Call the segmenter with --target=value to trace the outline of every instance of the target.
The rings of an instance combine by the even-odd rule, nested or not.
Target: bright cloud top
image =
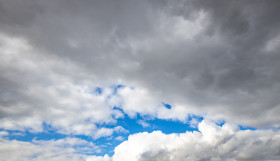
[[[278,159],[280,155],[279,151],[280,145],[280,133],[268,130],[264,130],[252,131],[248,130],[244,131],[240,131],[236,126],[226,124],[221,127],[206,121],[202,121],[199,125],[200,132],[189,132],[178,134],[171,134],[167,135],[159,131],[155,131],[151,133],[142,133],[131,135],[128,140],[119,145],[115,150],[115,154],[112,159],[114,161],[170,161],[193,160],[273,160]]]

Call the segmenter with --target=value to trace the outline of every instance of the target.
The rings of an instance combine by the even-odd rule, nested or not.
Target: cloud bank
[[[209,160],[268,160],[279,159],[279,134],[277,130],[280,126],[280,53],[280,19],[279,14],[280,2],[273,0],[238,1],[200,0],[145,0],[141,1],[133,0],[62,0],[58,1],[54,0],[0,0],[0,123],[1,135],[5,135],[7,130],[27,131],[33,133],[45,132],[44,125],[51,127],[58,133],[71,136],[80,135],[96,139],[110,136],[116,133],[126,133],[130,132],[117,124],[117,120],[127,115],[133,119],[140,115],[155,118],[188,123],[195,127],[199,123],[194,120],[190,121],[189,117],[193,115],[201,116],[208,120],[225,122],[258,128],[265,128],[272,130],[239,131],[228,125],[220,127],[204,122],[199,124],[200,132],[167,135],[160,132],[134,134],[115,149],[115,154],[112,158],[106,156],[107,160],[129,159],[134,160],[182,160],[186,159]],[[37,147],[36,143],[25,143],[3,139],[1,149],[12,149],[10,142],[20,147]],[[135,149],[142,138],[150,138],[150,142],[143,142],[142,149],[138,149],[124,156],[123,151]],[[144,127],[150,127],[144,121],[137,121]],[[91,156],[91,159],[100,160],[104,157]],[[81,154],[73,157],[87,157]],[[170,104],[171,108],[166,108],[165,104]]]
[[[40,107],[49,102],[40,90],[53,90],[51,99],[56,109],[65,95],[57,92],[65,90],[65,94],[73,93],[73,88],[85,88],[98,86],[107,87],[111,85],[122,84],[138,89],[143,99],[135,100],[138,105],[128,104],[131,98],[124,98],[124,109],[130,109],[137,108],[136,112],[151,113],[161,113],[157,108],[164,101],[174,106],[178,106],[186,113],[206,113],[214,119],[223,119],[251,126],[264,127],[279,127],[279,73],[279,21],[277,16],[279,3],[275,1],[264,2],[259,0],[254,2],[246,1],[238,2],[234,1],[224,2],[213,0],[208,2],[198,1],[117,1],[88,1],[84,0],[80,2],[70,1],[29,1],[25,3],[14,0],[13,2],[1,0],[1,15],[5,15],[0,20],[2,37],[1,72],[1,89],[2,99],[1,107],[25,108],[29,111],[32,106],[41,111]],[[34,51],[25,51],[27,46],[15,39],[20,39],[29,44]],[[33,94],[39,97],[36,101],[25,98]],[[11,115],[1,111],[3,120]],[[124,90],[121,95],[127,96]],[[81,95],[79,99],[87,99]],[[174,115],[180,114],[174,111]],[[104,118],[108,116],[109,110]],[[105,105],[95,105],[99,107]]]
[[[129,136],[128,140],[124,142],[115,148],[115,154],[112,160],[115,161],[172,161],[195,160],[270,160],[278,160],[280,156],[280,140],[279,142],[280,135],[279,131],[277,132],[269,130],[261,130],[253,131],[249,130],[241,131],[234,125],[225,124],[221,127],[213,123],[205,121],[202,121],[199,125],[199,132],[189,132],[178,134],[165,134],[160,131],[155,131],[151,133],[140,133]]]

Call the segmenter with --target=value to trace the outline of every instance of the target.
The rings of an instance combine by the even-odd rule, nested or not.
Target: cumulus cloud
[[[172,161],[195,160],[279,160],[280,156],[279,148],[280,143],[279,139],[280,135],[279,131],[265,130],[260,130],[252,131],[250,130],[240,131],[237,126],[226,124],[221,127],[213,123],[205,121],[202,121],[199,125],[200,132],[189,132],[178,134],[165,134],[160,131],[155,131],[151,133],[143,132],[145,133],[140,133],[129,136],[128,140],[124,142],[115,148],[115,154],[112,158],[113,161]]]

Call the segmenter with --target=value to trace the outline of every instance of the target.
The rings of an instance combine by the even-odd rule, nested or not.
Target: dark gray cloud
[[[120,105],[131,117],[137,112],[165,119],[176,119],[184,121],[189,114],[203,115],[207,119],[217,120],[222,119],[244,125],[269,128],[280,127],[280,72],[280,19],[279,14],[280,2],[275,0],[236,1],[200,0],[150,0],[82,0],[78,1],[70,0],[55,1],[31,0],[24,1],[16,0],[0,0],[0,128],[23,131],[27,129],[33,132],[42,131],[42,122],[46,122],[63,134],[77,134],[100,137],[109,135],[122,127],[97,129],[96,123],[114,123],[118,117],[122,117],[122,113],[113,109],[113,106]],[[89,157],[88,160],[167,160],[275,160],[279,159],[279,132],[270,130],[238,131],[236,127],[226,125],[221,127],[203,122],[199,125],[201,133],[191,133],[166,135],[159,132],[135,134],[118,146],[113,157]],[[42,154],[41,143],[37,145],[15,141],[13,145],[19,156],[24,155],[19,147],[28,147]],[[122,84],[128,86],[118,90],[116,96],[110,97],[113,92],[108,86]],[[92,90],[96,87],[104,87],[103,95],[93,95]],[[2,150],[11,149],[9,140],[0,139],[3,143]],[[162,101],[171,104],[171,109],[162,108]],[[86,156],[75,155],[73,159],[86,158]],[[57,149],[64,153],[64,149]]]
[[[47,110],[49,106],[58,106],[69,91],[58,92],[51,105],[47,98],[52,98],[53,93],[49,93],[38,98],[38,88],[43,89],[47,86],[51,86],[57,93],[59,85],[69,82],[79,87],[84,86],[108,86],[114,84],[123,84],[148,91],[151,101],[160,103],[164,101],[176,106],[184,107],[187,112],[202,114],[207,113],[207,117],[215,119],[223,119],[246,125],[261,127],[279,127],[280,119],[279,96],[280,92],[279,83],[280,78],[279,53],[279,18],[278,14],[280,5],[279,1],[229,1],[225,2],[213,0],[207,1],[133,1],[126,0],[112,1],[108,0],[80,1],[10,1],[0,0],[0,26],[3,37],[13,37],[17,39],[23,39],[33,51],[22,52],[23,48],[16,51],[9,51],[10,48],[17,48],[19,44],[13,43],[7,44],[8,39],[3,38],[1,52],[21,52],[21,56],[1,55],[1,113],[1,118],[7,118],[22,105],[26,106],[22,111],[12,114],[17,117],[27,115],[30,106],[35,111],[42,111]],[[30,60],[34,66],[27,68],[23,58]],[[151,111],[158,115],[158,107]],[[11,111],[7,112],[7,106]]]

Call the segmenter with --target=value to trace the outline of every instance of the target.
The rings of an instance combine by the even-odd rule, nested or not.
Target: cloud
[[[113,161],[168,161],[191,160],[278,160],[280,157],[279,148],[279,131],[265,130],[260,130],[252,131],[250,130],[240,131],[236,125],[225,124],[221,127],[213,123],[205,121],[202,121],[199,125],[200,132],[189,132],[178,134],[165,134],[160,131],[155,131],[151,133],[144,132],[132,135],[125,141],[115,148],[115,153],[113,157]]]
[[[97,139],[101,137],[107,136],[111,136],[112,135],[114,130],[109,128],[100,128],[94,135],[94,139]]]
[[[120,126],[117,126],[113,128],[107,128],[103,127],[99,129],[94,133],[93,138],[96,139],[103,137],[110,136],[115,132],[118,133],[128,133],[129,131]]]
[[[119,136],[114,139],[118,141],[123,141],[124,139],[124,137],[120,136]]]
[[[66,160],[76,161],[81,160],[86,160],[86,153],[91,153],[98,150],[98,147],[92,143],[81,139],[75,138],[63,138],[65,139],[54,140],[50,140],[46,141],[33,139],[32,142],[26,142],[14,140],[10,140],[0,139],[1,144],[0,151],[1,154],[0,159],[4,161],[13,161],[20,160],[24,161],[35,160],[40,161],[47,160],[51,161]]]
[[[162,106],[160,99],[156,99],[151,95],[150,91],[144,88],[139,88],[123,87],[118,90],[118,95],[117,95],[120,100],[119,102],[121,102],[121,106],[125,113],[126,113],[131,117],[135,117],[137,113],[146,114],[154,114],[157,110],[157,108],[161,108]]]
[[[56,0],[40,1],[30,0],[26,2],[1,0],[0,5],[0,92],[0,129],[43,132],[43,123],[51,126],[60,133],[72,135],[107,136],[120,129],[97,128],[96,124],[113,124],[126,113],[132,118],[138,114],[165,119],[185,121],[191,113],[208,119],[217,120],[257,127],[280,128],[280,72],[279,40],[280,20],[279,13],[280,1],[239,1],[230,0],[226,2],[215,0],[204,1],[200,0],[150,1],[124,0],[120,1],[98,0],[92,1]],[[278,143],[276,132],[270,131],[241,131],[235,132],[219,130],[218,126],[215,132],[231,132],[221,134],[222,138],[229,135],[235,140],[224,144],[236,147],[237,151],[225,152],[226,156],[217,148],[212,154],[202,149],[205,159],[219,157],[248,159],[264,158],[264,151],[269,156],[277,158],[279,154],[273,148],[262,149],[268,141],[267,136],[272,137],[273,143]],[[163,154],[161,159],[165,160],[178,153],[172,148],[160,151],[160,148],[141,154],[140,159],[149,158]],[[192,136],[196,139],[203,139],[201,144],[207,145],[208,150],[220,141],[209,135],[211,143],[205,141],[209,134],[202,131],[203,136],[198,133],[182,135],[187,137]],[[166,135],[155,131],[152,135],[180,138],[176,135]],[[110,86],[119,84],[126,85],[115,92]],[[169,104],[173,107],[169,110],[163,106],[162,101]],[[98,87],[103,88],[102,93],[97,94],[93,91]],[[198,157],[197,152],[188,157]],[[118,106],[124,113],[114,109]],[[241,147],[251,147],[252,151]],[[184,156],[178,151],[179,158]],[[117,151],[116,156],[122,154]]]
[[[5,129],[14,130],[19,130],[23,131],[27,129],[33,132],[41,132],[44,130],[42,124],[45,123],[56,129],[59,133],[68,134],[77,134],[92,135],[97,129],[94,123],[115,123],[115,117],[121,117],[118,111],[113,110],[111,106],[106,102],[109,95],[113,93],[109,86],[102,94],[98,95],[93,92],[94,87],[98,85],[87,80],[91,77],[80,71],[81,68],[71,63],[68,63],[54,57],[49,57],[37,55],[37,50],[33,48],[30,44],[23,39],[16,37],[9,37],[6,35],[0,35],[1,48],[2,53],[1,56],[1,90],[0,109],[1,113],[0,118],[1,120],[0,127]]]
[[[52,99],[52,107],[57,107],[64,98],[62,93],[53,92],[60,88],[69,90],[91,86],[107,87],[116,84],[123,84],[136,89],[134,92],[127,89],[120,90],[120,95],[124,96],[123,110],[133,117],[137,111],[144,114],[159,113],[159,117],[166,118],[182,115],[178,119],[183,120],[188,113],[202,113],[213,119],[220,119],[258,127],[279,127],[280,121],[277,116],[279,115],[279,62],[279,19],[277,15],[280,3],[275,1],[264,2],[259,0],[253,3],[246,1],[230,1],[226,3],[215,0],[211,0],[207,2],[190,0],[182,1],[117,1],[92,1],[84,0],[78,3],[74,1],[53,1],[41,2],[30,0],[26,3],[1,1],[1,32],[8,37],[20,38],[27,42],[37,52],[21,52],[21,56],[1,55],[2,64],[1,69],[2,81],[1,85],[3,97],[1,106],[11,106],[20,111],[33,105],[48,102],[41,98],[29,99],[29,104],[20,101],[35,95]],[[163,101],[181,109],[177,111],[171,110],[172,115],[162,114],[159,107]],[[33,127],[40,131],[41,117],[31,120],[19,120],[26,125],[33,121]],[[4,45],[1,50],[12,52],[19,52],[17,47]],[[105,113],[98,119],[103,119],[109,115],[110,109]],[[44,95],[46,89],[55,96]],[[28,89],[31,84],[35,86],[33,90]],[[6,126],[19,126],[6,123]],[[67,91],[75,97],[74,92]],[[70,82],[68,86],[63,82]],[[13,94],[13,98],[7,97]]]
[[[5,131],[0,131],[0,137],[6,136],[9,135],[9,132]]]
[[[91,156],[86,159],[86,161],[111,161],[111,158],[107,155],[103,156],[105,157],[99,156]]]
[[[116,126],[115,128],[114,126],[114,131],[118,133],[128,133],[130,132],[121,126]]]
[[[107,155],[103,156],[87,155],[93,153],[93,151],[98,151],[99,147],[90,142],[76,138],[67,138],[56,140],[43,141],[34,139],[32,142],[25,142],[14,140],[8,141],[10,140],[1,139],[0,155],[1,160],[7,160],[11,161],[20,159],[23,160],[74,160],[101,161],[162,161],[195,160],[279,160],[280,156],[279,148],[280,144],[279,139],[280,135],[279,131],[267,130],[239,130],[238,126],[231,124],[224,124],[223,126],[219,126],[212,122],[205,120],[198,124],[199,131],[181,133],[165,134],[160,131],[155,131],[151,133],[146,132],[134,134],[129,136],[127,141],[123,142],[114,149],[115,154],[111,157]]]
[[[137,123],[139,124],[144,128],[145,128],[152,126],[148,123],[142,120],[139,120]]]

